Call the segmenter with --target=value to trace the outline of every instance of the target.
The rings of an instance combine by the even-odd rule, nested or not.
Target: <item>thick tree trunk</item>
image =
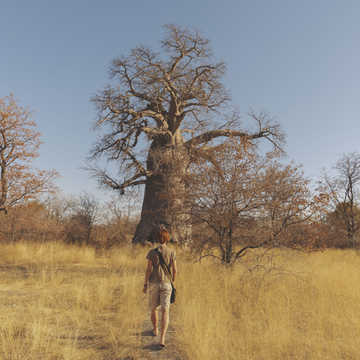
[[[186,205],[185,186],[182,180],[189,168],[189,161],[186,148],[182,144],[176,145],[168,144],[165,138],[160,141],[154,141],[151,146],[147,162],[147,170],[157,173],[146,179],[146,183],[140,223],[139,223],[132,240],[133,243],[156,242],[156,233],[160,228],[164,228],[168,230],[172,241],[187,245],[191,242],[191,225],[189,222],[189,212]]]
[[[221,245],[221,251],[222,261],[226,264],[230,264],[233,259],[234,254],[233,253],[232,239],[228,239],[228,241]]]

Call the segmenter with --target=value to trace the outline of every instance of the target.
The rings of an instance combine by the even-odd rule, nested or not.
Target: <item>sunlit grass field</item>
[[[1,246],[0,255],[1,280],[0,285],[0,359],[18,360],[35,359],[43,360],[50,359],[120,359],[124,357],[137,357],[140,353],[140,336],[142,323],[147,310],[147,299],[138,289],[143,280],[144,252],[132,247],[117,249],[107,253],[96,254],[95,249],[51,243],[42,245],[20,244]]]
[[[240,266],[225,269],[210,262],[185,267],[179,277],[180,303],[175,307],[179,346],[184,347],[190,359],[317,359],[322,360],[329,359],[360,359],[360,258],[354,251],[328,250],[322,253],[313,253],[309,256],[301,253],[284,254],[290,258],[287,262],[289,272],[283,271],[243,273]]]
[[[176,283],[179,295],[176,304],[171,307],[170,320],[175,328],[175,347],[184,359],[360,359],[360,258],[354,251],[327,250],[323,253],[313,253],[309,256],[301,253],[287,254],[286,271],[247,271],[239,264],[225,268],[210,257],[194,264],[194,259],[184,250],[178,249],[179,273]],[[49,359],[147,359],[147,353],[140,343],[144,320],[148,317],[147,297],[141,293],[146,263],[145,257],[149,248],[128,246],[105,251],[97,251],[89,247],[78,247],[55,243],[0,245],[0,360]]]

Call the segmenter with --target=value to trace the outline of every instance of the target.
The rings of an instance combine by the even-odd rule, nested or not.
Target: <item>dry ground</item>
[[[148,248],[126,247],[98,253],[92,248],[82,248],[53,243],[40,245],[24,244],[2,245],[0,249],[0,360],[93,359],[229,359],[347,359],[360,359],[360,257],[353,251],[330,250],[312,255],[288,253],[283,257],[284,263],[278,258],[279,270],[268,273],[262,270],[247,272],[241,264],[225,268],[208,259],[195,264],[188,254],[178,249],[179,255],[178,300],[170,312],[170,327],[167,339],[167,351],[156,351],[158,339],[151,336],[147,297],[141,293]],[[281,271],[281,266],[285,266],[287,271]]]
[[[71,247],[59,244],[32,245],[17,244],[2,247],[0,258],[1,263],[0,272],[1,279],[0,288],[0,359],[18,360],[35,359],[123,359],[141,358],[146,352],[142,347],[141,338],[142,326],[147,310],[146,296],[141,294],[141,286],[143,279],[144,255],[132,247],[114,251],[110,254],[95,254],[95,249]]]
[[[184,352],[180,351],[176,343],[176,330],[173,325],[173,321],[170,320],[170,322],[166,337],[166,351],[160,351],[158,346],[159,342],[159,336],[154,337],[152,334],[152,325],[150,319],[150,311],[149,311],[146,319],[143,324],[143,330],[141,334],[141,339],[142,349],[146,351],[146,352],[141,359],[160,359],[179,360],[188,359]],[[160,318],[159,320],[159,326],[160,324]]]

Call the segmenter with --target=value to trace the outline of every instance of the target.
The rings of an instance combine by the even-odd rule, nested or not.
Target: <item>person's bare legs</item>
[[[158,335],[158,310],[156,309],[151,309],[151,320],[154,330],[153,329],[154,335]]]
[[[160,343],[161,345],[165,345],[165,335],[167,331],[169,323],[169,308],[161,308],[161,330]]]

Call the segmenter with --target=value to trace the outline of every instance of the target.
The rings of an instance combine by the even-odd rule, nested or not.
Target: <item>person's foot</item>
[[[157,336],[158,334],[158,330],[157,329],[153,329],[152,332],[153,336]]]
[[[161,350],[165,350],[165,344],[159,344],[159,349]]]

